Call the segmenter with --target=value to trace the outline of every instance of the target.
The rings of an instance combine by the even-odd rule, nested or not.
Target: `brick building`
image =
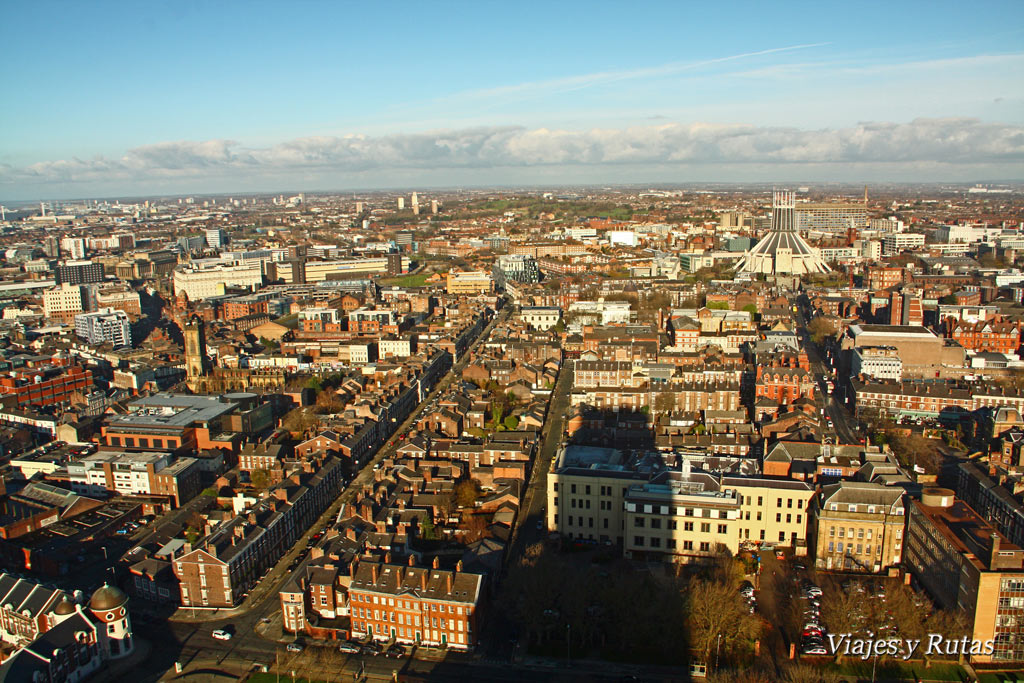
[[[359,561],[354,564],[349,592],[349,603],[353,636],[370,636],[377,640],[396,640],[401,643],[431,645],[467,650],[476,646],[478,632],[478,610],[483,584],[483,576],[462,571],[461,561],[454,571],[440,570],[436,560],[431,568],[390,564],[376,561]]]

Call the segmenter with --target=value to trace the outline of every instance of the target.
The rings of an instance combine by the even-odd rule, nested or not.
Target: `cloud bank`
[[[22,167],[0,166],[0,183],[10,186],[153,182],[217,178],[242,182],[255,178],[321,177],[325,174],[352,174],[480,169],[609,168],[641,167],[698,169],[743,166],[777,166],[781,171],[800,166],[901,164],[905,165],[982,166],[1018,172],[1024,159],[1024,126],[987,122],[966,118],[917,119],[907,123],[863,123],[849,128],[809,130],[746,125],[676,124],[580,131],[494,127],[379,136],[305,137],[258,149],[230,140],[166,142],[132,149],[119,158],[71,159],[41,162]]]

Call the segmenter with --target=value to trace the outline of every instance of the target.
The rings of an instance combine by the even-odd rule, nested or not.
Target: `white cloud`
[[[255,178],[287,179],[302,174],[358,174],[367,172],[440,171],[459,169],[524,169],[546,167],[674,167],[691,169],[743,165],[792,167],[798,165],[941,164],[945,167],[979,165],[1019,169],[1024,159],[1024,127],[963,118],[917,119],[908,123],[863,123],[849,128],[804,130],[794,128],[711,124],[668,124],[616,129],[592,129],[582,131],[494,127],[382,136],[305,137],[262,148],[251,148],[230,140],[166,142],[132,149],[119,158],[72,159],[42,162],[23,167],[0,166],[0,182],[6,185],[35,186],[70,183],[130,183],[211,178],[240,181]]]

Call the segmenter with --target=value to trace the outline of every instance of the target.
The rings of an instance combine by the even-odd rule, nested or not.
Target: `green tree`
[[[830,337],[835,335],[837,331],[836,325],[832,320],[819,316],[809,322],[807,329],[811,336],[812,340],[815,344],[821,344],[826,337]]]
[[[506,430],[514,430],[518,428],[519,422],[518,417],[510,415],[504,418],[503,423]]]
[[[323,388],[321,380],[317,377],[310,377],[305,384],[305,388],[311,389],[317,392],[321,392]]]
[[[255,488],[260,489],[265,489],[269,486],[270,480],[270,475],[268,470],[264,469],[255,469],[250,474],[250,481]]]
[[[420,525],[420,537],[424,540],[436,540],[437,536],[436,528],[430,515],[424,516]]]
[[[480,494],[478,483],[474,480],[465,480],[456,485],[455,490],[455,497],[457,505],[461,508],[473,508]]]

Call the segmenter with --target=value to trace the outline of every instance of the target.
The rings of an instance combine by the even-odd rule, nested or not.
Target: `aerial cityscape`
[[[41,4],[0,9],[10,36],[0,173],[0,682],[699,681],[713,682],[1024,681],[1024,513],[1024,5],[991,1],[975,7],[913,3],[834,9],[787,3],[784,17],[753,2],[726,9],[652,4],[481,5],[338,7],[331,4]]]

